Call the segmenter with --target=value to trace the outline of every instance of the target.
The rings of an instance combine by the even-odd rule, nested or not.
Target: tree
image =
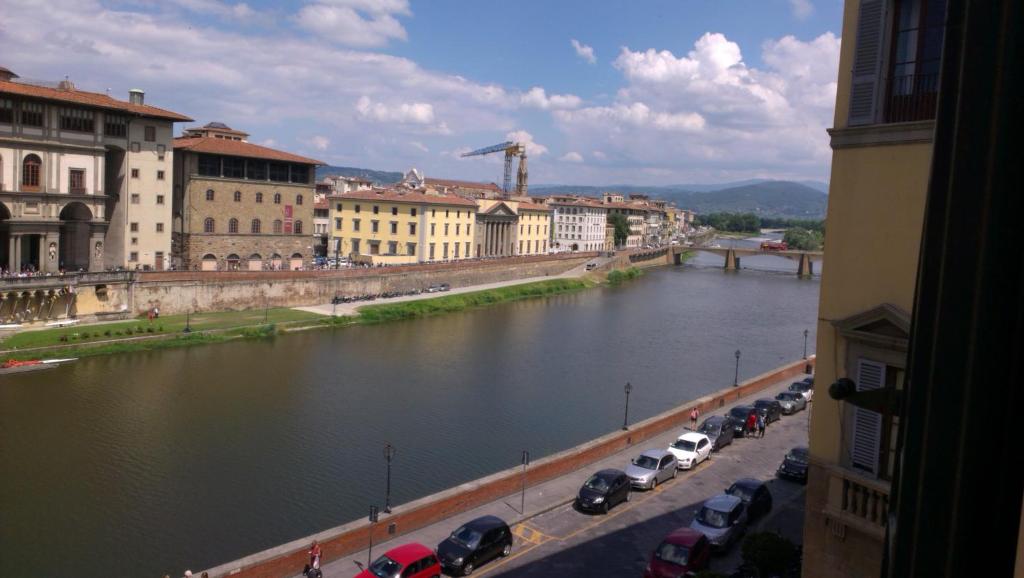
[[[616,247],[621,247],[625,245],[630,234],[630,229],[627,218],[620,213],[612,213],[608,215],[608,222],[614,226],[614,242]]]
[[[797,227],[788,229],[784,235],[783,240],[789,248],[800,250],[817,250],[821,248],[823,240],[821,233]]]

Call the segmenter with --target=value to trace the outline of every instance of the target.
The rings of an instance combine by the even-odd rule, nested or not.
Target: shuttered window
[[[862,0],[859,9],[851,87],[848,124],[852,126],[870,124],[876,121],[876,107],[881,65],[882,46],[884,41],[884,29],[886,13],[886,0]]]
[[[853,408],[853,429],[851,458],[851,466],[874,475],[878,474],[879,461],[883,416],[879,413],[861,408]],[[886,364],[864,359],[859,359],[858,366],[856,384],[858,391],[868,391],[882,388],[885,384],[886,374]]]

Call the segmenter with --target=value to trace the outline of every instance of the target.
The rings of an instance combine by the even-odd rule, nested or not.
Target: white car
[[[700,433],[693,432],[689,432],[682,435],[668,447],[667,451],[671,453],[676,457],[679,469],[691,469],[697,466],[700,462],[709,458],[712,450],[712,444],[708,436]]]

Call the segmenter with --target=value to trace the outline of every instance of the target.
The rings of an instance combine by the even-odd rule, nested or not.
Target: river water
[[[623,420],[624,384],[631,381],[630,421],[643,419],[733,382],[734,350],[741,349],[741,380],[802,356],[806,328],[813,348],[819,281],[795,277],[795,263],[774,257],[745,258],[743,272],[722,272],[720,257],[702,254],[685,266],[658,268],[625,285],[405,322],[304,332],[272,339],[86,359],[55,370],[0,378],[0,576],[158,576],[209,567],[364,516],[370,504],[383,505],[385,464],[381,449],[387,440],[396,446],[391,503],[402,503],[517,464],[523,448],[539,458],[617,429]]]

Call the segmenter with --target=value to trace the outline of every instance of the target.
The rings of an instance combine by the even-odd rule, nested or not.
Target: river
[[[370,504],[383,504],[385,464],[381,449],[387,441],[395,445],[392,503],[402,503],[514,465],[525,448],[537,459],[621,427],[625,382],[631,382],[630,421],[643,419],[733,382],[734,350],[741,349],[741,380],[802,356],[805,328],[813,349],[819,282],[794,276],[795,264],[773,256],[744,259],[744,266],[763,270],[721,271],[721,258],[701,253],[685,267],[662,267],[622,286],[496,306],[422,320],[304,332],[272,339],[91,358],[50,371],[6,376],[0,384],[0,576],[158,576],[209,567],[364,516]]]

